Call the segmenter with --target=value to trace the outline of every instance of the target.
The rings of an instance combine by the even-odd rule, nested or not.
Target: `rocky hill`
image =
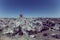
[[[60,40],[60,18],[26,18],[21,15],[20,16],[19,18],[0,18],[0,40]]]

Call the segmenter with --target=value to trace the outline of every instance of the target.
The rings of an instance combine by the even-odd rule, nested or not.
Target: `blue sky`
[[[0,17],[18,17],[21,12],[25,17],[60,17],[60,0],[0,0]]]

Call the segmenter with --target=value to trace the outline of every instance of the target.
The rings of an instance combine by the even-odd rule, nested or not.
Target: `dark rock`
[[[47,33],[43,33],[43,36],[48,36],[48,34]]]
[[[37,31],[35,31],[29,30],[31,31],[27,31],[28,35],[37,34]]]
[[[2,30],[4,29],[0,29],[0,33]]]
[[[6,36],[11,37],[12,35],[12,33],[6,33]]]
[[[46,27],[42,28],[42,30],[40,32],[46,31],[50,29],[47,27]]]
[[[55,23],[54,23],[52,24],[51,25],[51,26],[55,26]]]
[[[19,35],[23,35],[23,32],[19,32]]]
[[[53,38],[60,39],[60,34],[55,34],[57,35],[52,35]]]
[[[40,26],[40,23],[36,23],[37,26]]]

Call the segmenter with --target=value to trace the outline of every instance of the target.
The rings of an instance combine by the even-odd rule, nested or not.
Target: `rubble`
[[[43,33],[47,31],[50,32],[51,31],[51,32],[58,31],[60,30],[60,23],[59,23],[60,21],[59,21],[59,18],[25,18],[25,17],[24,18],[22,14],[20,16],[19,18],[2,18],[0,19],[0,31],[2,33],[1,35],[7,35],[10,36],[11,35],[12,37],[18,35],[18,36],[24,36],[25,35],[28,38],[29,37],[29,38],[36,38],[37,36],[36,35],[40,34],[40,33]],[[45,36],[49,35],[47,33],[43,34]],[[55,37],[56,38],[55,35],[51,37]],[[58,36],[59,39],[60,39]],[[51,30],[52,30],[52,31]]]
[[[54,34],[50,36],[54,37],[52,38],[60,39],[60,34]]]

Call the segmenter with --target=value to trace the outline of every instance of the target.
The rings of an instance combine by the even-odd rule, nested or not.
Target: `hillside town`
[[[60,40],[60,18],[39,18],[41,17],[35,18],[25,18],[22,14],[18,16],[20,17],[18,18],[0,18],[0,40]]]

